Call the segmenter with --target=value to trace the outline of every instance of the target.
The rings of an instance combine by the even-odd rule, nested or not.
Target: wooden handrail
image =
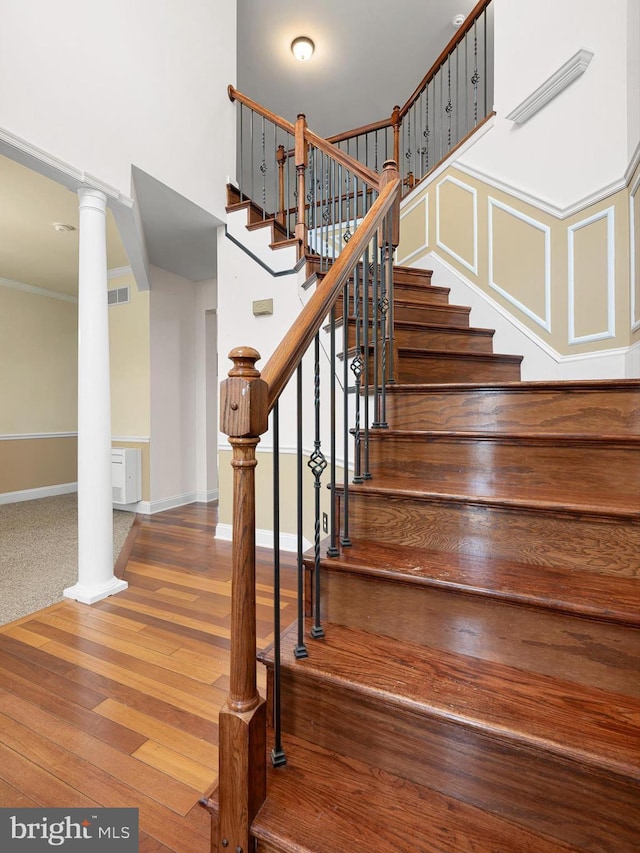
[[[340,293],[344,284],[368,246],[385,215],[399,199],[400,183],[395,162],[388,161],[383,165],[386,173],[395,172],[395,176],[382,188],[380,194],[345,248],[340,254],[273,354],[269,359],[261,374],[262,379],[268,386],[268,407],[270,411],[289,380]]]
[[[461,41],[479,17],[493,0],[479,0],[475,7],[473,8],[463,23],[440,54],[429,70],[399,112],[400,119],[402,119],[429,83],[445,60]]]
[[[247,96],[240,92],[231,85],[229,85],[227,90],[230,101],[238,101],[264,117],[279,127],[292,135],[295,135],[295,125],[278,115],[272,112]]]
[[[308,129],[305,132],[305,137],[309,143],[326,154],[339,163],[366,183],[373,187],[377,188],[381,177],[374,171],[359,162],[345,152],[329,143],[329,142]]]
[[[357,128],[327,137],[327,142],[333,144],[337,144],[355,137],[379,130],[387,128],[392,126],[392,122],[390,118],[386,118]]]

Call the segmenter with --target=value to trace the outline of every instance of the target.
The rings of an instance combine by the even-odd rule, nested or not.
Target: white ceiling
[[[450,21],[456,13],[468,14],[474,4],[473,0],[403,0],[393,5],[384,0],[324,0],[315,4],[301,0],[238,0],[238,88],[274,112],[292,121],[300,111],[306,113],[310,128],[324,137],[390,116],[394,104],[403,105],[455,31]],[[51,226],[56,221],[78,226],[77,196],[64,187],[0,155],[0,277],[72,295],[77,293],[78,231],[59,234]],[[212,276],[215,269],[215,219],[147,174],[134,169],[134,177],[150,262],[195,281]],[[127,266],[128,261],[112,217],[108,211],[108,268]],[[317,46],[313,58],[304,64],[295,60],[290,51],[291,40],[300,35],[310,36]]]
[[[474,0],[401,0],[393,4],[385,0],[323,0],[313,3],[302,0],[279,0],[271,4],[265,0],[238,0],[238,90],[292,122],[300,111],[305,113],[311,129],[325,137],[391,116],[394,105],[404,104],[455,32],[451,21],[456,13],[468,14],[475,4]],[[292,39],[304,34],[314,41],[316,48],[313,58],[303,63],[294,59],[290,49]]]

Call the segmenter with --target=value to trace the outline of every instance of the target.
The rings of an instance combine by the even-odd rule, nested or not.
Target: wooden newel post
[[[399,242],[400,228],[400,193],[397,194],[390,212],[391,226],[391,243],[394,249],[398,246]],[[383,171],[380,177],[380,182],[379,186],[380,192],[389,183],[400,178],[397,161],[391,160],[386,160],[383,165]],[[379,237],[380,246],[384,244],[384,235],[381,227]]]
[[[266,706],[257,689],[256,670],[255,517],[255,482],[256,448],[268,425],[267,387],[254,363],[261,357],[253,347],[239,347],[228,354],[234,365],[221,387],[221,431],[228,435],[233,451],[233,528],[230,690],[226,704],[219,715],[219,817],[214,850],[224,853],[239,851],[250,853],[250,825],[266,796]]]
[[[305,114],[299,114],[295,126],[295,158],[297,181],[297,217],[295,229],[295,236],[299,243],[299,254],[301,258],[306,249],[306,200],[305,175],[308,159],[307,144],[305,138],[305,132],[307,125]]]
[[[397,165],[400,161],[400,132],[402,121],[400,114],[400,108],[397,104],[393,109],[391,117],[391,123],[393,128],[394,150],[394,160]]]

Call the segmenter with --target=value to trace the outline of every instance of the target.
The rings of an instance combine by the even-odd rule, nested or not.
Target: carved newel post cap
[[[255,366],[255,362],[261,359],[260,353],[252,347],[246,346],[243,346],[232,349],[227,357],[233,362],[233,366],[228,374],[231,377],[240,376],[238,377],[257,378],[261,374]]]
[[[383,164],[383,171],[391,171],[398,172],[398,167],[396,161],[392,159],[387,159]]]
[[[261,436],[268,429],[268,387],[260,377],[260,373],[254,363],[261,358],[259,352],[251,347],[239,347],[234,349],[228,354],[234,365],[229,372],[229,378],[221,383],[221,410],[220,415],[221,431],[232,438],[249,438]]]

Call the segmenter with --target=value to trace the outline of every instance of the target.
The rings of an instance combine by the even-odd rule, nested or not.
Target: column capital
[[[105,193],[93,187],[80,187],[77,192],[79,199],[79,208],[92,208],[102,212],[106,211],[107,197]]]

